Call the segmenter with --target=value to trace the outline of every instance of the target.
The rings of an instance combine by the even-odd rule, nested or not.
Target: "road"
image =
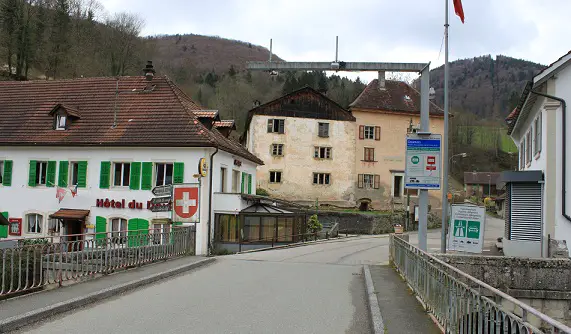
[[[362,268],[362,264],[376,264],[388,261],[388,236],[359,238],[295,248],[220,257],[215,263],[205,268],[155,284],[75,312],[50,319],[24,331],[28,333],[66,333],[88,331],[92,333],[304,333],[370,333],[370,327]]]

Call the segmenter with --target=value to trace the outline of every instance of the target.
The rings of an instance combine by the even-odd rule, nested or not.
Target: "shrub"
[[[323,227],[321,223],[319,222],[317,214],[315,214],[311,216],[308,222],[308,231],[311,233],[315,233],[321,231]]]
[[[263,196],[269,196],[269,195],[268,191],[262,188],[257,188],[256,191],[256,195]]]

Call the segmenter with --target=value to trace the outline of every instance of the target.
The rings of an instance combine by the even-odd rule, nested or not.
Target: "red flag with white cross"
[[[199,191],[198,186],[184,185],[175,185],[173,191],[173,222],[196,222],[198,221],[197,217],[194,217],[198,210],[199,198]]]

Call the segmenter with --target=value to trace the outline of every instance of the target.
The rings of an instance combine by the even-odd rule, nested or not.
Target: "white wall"
[[[122,148],[60,147],[0,147],[0,160],[13,160],[12,186],[0,186],[0,212],[8,211],[11,218],[22,218],[23,237],[44,236],[47,231],[47,216],[62,208],[91,210],[87,222],[94,225],[96,216],[102,216],[108,219],[118,217],[127,219],[132,218],[141,218],[149,220],[156,218],[170,218],[170,213],[154,213],[146,209],[146,202],[155,196],[148,190],[131,190],[127,188],[110,187],[110,189],[99,189],[100,161],[184,162],[184,183],[198,182],[192,175],[198,173],[198,159],[205,157],[210,165],[210,154],[215,150],[210,148]],[[28,182],[29,160],[88,161],[87,174],[87,188],[78,188],[78,195],[73,198],[69,192],[60,204],[56,198],[56,187],[47,187],[43,186],[29,187]],[[200,204],[200,222],[197,229],[197,254],[205,254],[207,247],[207,234],[209,186],[209,176],[202,180]],[[214,190],[219,189],[221,165],[233,166],[234,156],[224,151],[219,151],[215,157],[213,167],[209,165],[209,171],[214,173],[213,178]],[[135,201],[143,203],[143,210],[125,208],[121,209],[96,207],[97,199]],[[29,213],[38,213],[44,216],[43,235],[28,234],[25,215]],[[243,162],[241,167],[232,167],[252,174],[255,182],[255,164],[242,158],[236,158]],[[226,181],[231,183],[231,173]],[[110,229],[109,221],[106,228]]]

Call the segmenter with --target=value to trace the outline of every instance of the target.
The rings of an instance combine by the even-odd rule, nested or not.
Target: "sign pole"
[[[443,161],[442,159],[443,166],[442,211],[441,243],[441,253],[446,253],[446,229],[448,221],[447,218],[447,203],[449,166],[448,165],[448,144],[449,110],[449,78],[448,49],[448,30],[449,26],[448,21],[448,4],[449,0],[445,0],[445,54],[444,77],[444,122],[443,145]]]
[[[430,134],[429,121],[429,64],[421,71],[421,91],[420,89],[421,97],[421,127],[419,135],[423,133],[426,134]],[[419,225],[418,232],[419,248],[423,251],[427,252],[427,234],[428,212],[428,190],[424,189],[419,189]]]

